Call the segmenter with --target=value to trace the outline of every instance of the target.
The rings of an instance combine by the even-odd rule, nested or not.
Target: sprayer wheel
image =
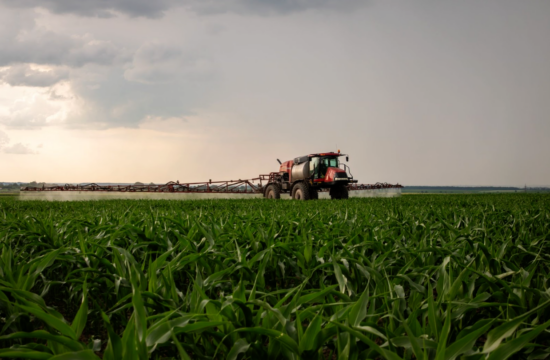
[[[280,199],[280,190],[278,186],[274,185],[269,185],[266,191],[265,196],[268,199]]]
[[[348,199],[349,197],[349,193],[347,187],[345,186],[339,185],[341,186],[335,186],[330,189],[330,193],[331,199]]]
[[[341,199],[348,199],[349,197],[349,192],[347,187],[346,186],[342,186],[341,193]]]
[[[311,199],[309,186],[306,184],[302,182],[300,182],[294,186],[292,193],[292,198],[296,200],[309,200]]]

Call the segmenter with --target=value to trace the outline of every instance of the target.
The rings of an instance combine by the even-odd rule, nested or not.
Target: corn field
[[[121,200],[82,202],[47,202],[0,199],[0,358],[52,359],[276,359],[544,359],[550,356],[550,195],[508,194],[504,195],[413,195],[390,199],[352,199],[345,201],[322,200],[305,202],[254,200],[179,201]]]

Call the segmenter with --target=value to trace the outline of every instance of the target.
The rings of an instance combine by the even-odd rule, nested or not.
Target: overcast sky
[[[420,0],[85,0],[0,0],[0,181],[95,182],[150,182],[220,180],[251,177],[278,170],[276,159],[286,160],[310,153],[339,150],[349,154],[353,175],[362,183],[388,182],[412,185],[550,185],[550,0],[476,0],[454,1]]]

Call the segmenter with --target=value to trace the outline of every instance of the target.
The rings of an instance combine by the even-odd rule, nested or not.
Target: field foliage
[[[23,202],[0,198],[0,358],[58,359],[145,359],[149,358],[216,359],[507,359],[544,359],[550,355],[550,278],[550,195],[509,194],[505,195],[414,195],[393,199],[352,199],[345,201],[322,200],[305,202],[256,200],[172,201]]]

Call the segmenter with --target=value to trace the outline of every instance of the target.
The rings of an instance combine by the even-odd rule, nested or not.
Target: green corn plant
[[[308,202],[247,200],[155,201],[129,200],[78,202],[0,201],[0,358],[73,359],[330,359],[404,359],[443,360],[466,359],[536,359],[549,357],[550,279],[550,196],[538,194],[491,194],[483,195],[414,195],[384,199],[351,199],[342,203],[322,200]]]

